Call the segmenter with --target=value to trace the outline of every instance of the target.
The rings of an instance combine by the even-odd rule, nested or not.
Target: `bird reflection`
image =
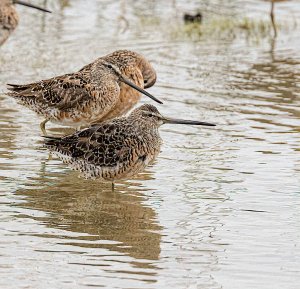
[[[25,203],[20,204],[16,204],[16,206],[32,210],[37,210],[47,212],[47,217],[43,217],[27,216],[43,223],[48,227],[67,231],[64,236],[55,236],[59,238],[63,237],[69,245],[94,248],[102,248],[128,255],[136,259],[158,260],[160,252],[161,228],[156,220],[156,212],[150,207],[143,204],[145,197],[142,187],[136,188],[141,185],[137,179],[134,183],[127,182],[120,184],[114,192],[111,192],[110,186],[96,181],[87,181],[80,179],[73,173],[62,174],[47,172],[42,168],[39,176],[34,181],[34,185],[28,186],[24,189],[19,190],[15,193],[25,199]],[[151,262],[147,263],[144,262],[139,265],[145,268],[152,268]],[[69,232],[77,233],[79,237],[68,237]],[[144,179],[151,178],[151,175],[143,174]],[[48,237],[41,232],[38,237]],[[81,234],[85,234],[84,238]]]

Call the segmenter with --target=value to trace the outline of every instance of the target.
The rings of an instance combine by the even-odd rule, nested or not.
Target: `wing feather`
[[[47,103],[47,106],[54,108],[58,108],[61,110],[67,110],[74,107],[80,103],[81,105],[90,100],[92,94],[94,89],[87,81],[82,73],[77,73],[75,74],[70,74],[57,77],[29,84],[21,85],[12,84],[8,84],[8,89],[11,91],[9,95],[21,100],[26,100],[26,98],[33,98],[36,103]]]
[[[93,126],[63,138],[47,139],[44,145],[51,150],[72,158],[72,162],[83,161],[87,163],[102,167],[110,167],[123,166],[144,156],[147,153],[143,149],[142,143],[135,132],[134,127],[127,123],[123,122],[122,118],[111,122]],[[139,147],[139,151],[135,149]]]

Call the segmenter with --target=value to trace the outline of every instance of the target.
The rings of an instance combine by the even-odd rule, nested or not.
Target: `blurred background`
[[[0,50],[0,262],[0,288],[189,288],[298,289],[300,282],[300,157],[300,49],[300,0],[276,1],[274,9],[277,32],[276,38],[270,17],[271,2],[258,0],[244,1],[157,0],[133,1],[34,0],[30,2],[52,10],[51,15],[18,6],[20,24]],[[131,49],[144,55],[153,63],[158,75],[157,83],[149,91],[165,102],[158,107],[163,114],[218,123],[216,128],[204,128],[166,125],[160,129],[164,144],[156,163],[135,179],[118,183],[113,193],[110,184],[79,179],[77,173],[70,170],[57,159],[49,160],[47,151],[43,150],[39,127],[40,119],[31,111],[16,104],[14,100],[4,95],[6,83],[25,83],[75,71],[97,58],[118,49]],[[49,125],[51,134],[65,134],[71,130]],[[201,23],[184,21],[184,15],[192,16],[201,13]]]

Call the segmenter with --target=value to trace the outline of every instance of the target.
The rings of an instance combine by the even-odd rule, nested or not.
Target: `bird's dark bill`
[[[126,80],[123,76],[120,80],[128,85],[133,88],[147,96],[158,103],[163,104],[162,102],[152,95],[143,89],[139,87],[127,79]]]
[[[168,118],[164,118],[163,120],[165,123],[176,124],[194,125],[211,126],[216,126],[216,125],[211,123],[198,121],[190,120],[176,119]]]
[[[50,13],[52,12],[48,10],[32,4],[22,1],[16,0],[14,0],[13,3],[16,4],[22,5],[28,7],[36,9],[44,12]]]

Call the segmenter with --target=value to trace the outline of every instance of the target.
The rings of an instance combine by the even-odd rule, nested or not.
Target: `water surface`
[[[280,27],[278,39],[274,39],[268,23],[269,2],[250,1],[243,5],[230,2],[219,17],[217,3],[211,6],[200,6],[207,10],[206,19],[217,18],[214,23],[219,23],[212,33],[198,33],[197,28],[186,27],[180,18],[184,11],[193,11],[198,8],[196,1],[57,1],[39,1],[56,13],[46,15],[18,7],[21,18],[19,27],[0,51],[0,91],[5,91],[5,83],[24,83],[74,71],[97,58],[117,49],[127,48],[141,53],[151,60],[158,73],[157,84],[148,90],[165,102],[157,108],[166,115],[218,123],[217,128],[206,128],[165,125],[161,130],[164,145],[156,163],[135,179],[118,183],[113,194],[109,184],[79,179],[77,173],[70,170],[57,159],[49,160],[47,152],[43,150],[38,116],[6,96],[0,94],[0,208],[0,288],[201,288],[298,289],[300,282],[300,226],[300,161],[299,157],[300,107],[300,78],[299,25],[300,7],[297,1],[283,2],[276,5],[277,20]],[[254,19],[254,30],[241,29],[225,31],[223,15],[234,21],[235,17]],[[64,133],[68,132],[50,124],[50,133]],[[264,23],[265,30],[256,25],[256,20]]]

